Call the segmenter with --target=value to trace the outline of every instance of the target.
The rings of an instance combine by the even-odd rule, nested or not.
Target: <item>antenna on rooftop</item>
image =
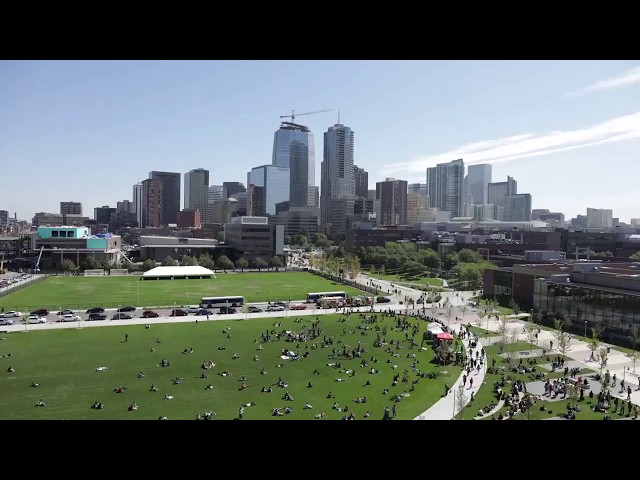
[[[338,119],[337,123],[340,124],[340,110],[338,110]]]

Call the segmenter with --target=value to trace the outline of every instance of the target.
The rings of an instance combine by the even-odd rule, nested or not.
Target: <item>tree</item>
[[[198,265],[196,258],[189,255],[184,255],[180,263],[181,266],[194,266]]]
[[[557,348],[560,353],[564,356],[569,347],[571,341],[571,337],[569,333],[564,330],[565,326],[564,320],[556,319],[554,323],[556,331],[553,334],[556,339],[557,343]]]
[[[632,351],[630,355],[633,362],[633,370],[635,374],[636,363],[637,359],[637,351],[640,344],[640,325],[634,324],[630,330],[629,335],[632,345]]]
[[[224,231],[221,231],[217,233],[217,238],[218,242],[224,243],[225,239],[225,235]]]
[[[257,257],[254,261],[254,264],[256,268],[260,271],[262,270],[260,269],[267,267],[268,265],[266,261],[261,257]]]
[[[511,308],[516,316],[517,315],[521,312],[521,310],[516,301],[512,298],[510,299],[509,308]]]
[[[91,270],[98,269],[98,262],[92,256],[88,256],[82,263],[81,261],[81,269],[84,270]]]
[[[357,255],[352,255],[348,257],[347,264],[347,268],[348,274],[351,280],[355,282],[360,272],[360,259]]]
[[[220,269],[226,272],[226,270],[233,269],[234,265],[232,261],[225,255],[221,255],[216,261],[215,263],[218,269]]]
[[[318,233],[320,234],[316,234],[315,245],[320,248],[324,248],[330,245],[330,243],[327,238],[326,234]]]
[[[537,343],[538,339],[538,327],[530,320],[526,322],[525,327],[525,331],[528,342],[531,344]]]
[[[283,266],[283,262],[281,258],[278,256],[273,256],[271,260],[271,264],[278,272],[279,268]]]
[[[178,266],[178,261],[173,258],[174,257],[168,256],[163,260],[162,265],[163,266]]]
[[[592,339],[588,342],[588,346],[591,352],[590,358],[595,361],[595,352],[598,350],[604,329],[604,325],[601,323],[595,323],[592,328]]]
[[[448,303],[446,307],[446,312],[448,324],[450,322],[452,315],[453,309],[453,305],[450,303]]]
[[[479,321],[479,325],[483,325],[482,324],[484,318],[487,314],[486,310],[483,308],[479,308],[477,315],[478,315]]]
[[[287,245],[292,245],[292,237],[289,235],[285,235],[284,238],[284,244]]]
[[[143,262],[142,267],[143,271],[147,271],[157,267],[157,263],[155,260],[151,259],[147,259]]]
[[[201,267],[206,268],[212,270],[215,268],[215,263],[211,257],[208,253],[206,253],[201,255],[198,259],[198,263]]]
[[[464,263],[475,263],[479,261],[480,260],[479,255],[475,252],[469,249],[461,249],[458,253],[459,262]]]
[[[508,320],[504,314],[498,314],[498,328],[497,330],[501,338],[499,345],[500,353],[504,352],[504,347],[506,343],[508,332]]]
[[[64,259],[61,264],[61,267],[62,271],[67,272],[74,272],[78,269],[77,268],[75,264],[72,260],[68,259]]]
[[[467,397],[466,399],[466,394],[464,390],[464,385],[460,384],[454,391],[454,417],[460,413],[464,407],[466,403]]]
[[[235,262],[236,268],[240,268],[242,272],[243,270],[249,266],[249,263],[245,258],[241,257]]]
[[[631,260],[640,260],[640,252],[637,252],[635,253],[628,258]]]
[[[597,360],[599,364],[600,368],[600,376],[602,376],[602,370],[607,366],[608,360],[608,348],[606,347],[600,347],[597,354]]]

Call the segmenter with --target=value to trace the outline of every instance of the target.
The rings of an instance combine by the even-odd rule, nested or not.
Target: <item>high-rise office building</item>
[[[94,220],[99,224],[107,224],[111,222],[111,215],[116,213],[116,208],[111,207],[107,206],[97,207],[94,208]]]
[[[426,197],[427,195],[427,186],[426,184],[418,183],[408,184],[408,194],[420,194]]]
[[[233,194],[242,192],[246,192],[246,189],[242,182],[223,182],[223,200],[230,198]]]
[[[272,165],[263,165],[252,169],[248,174],[247,179],[248,184],[258,187],[264,187],[263,196],[264,194],[264,208],[267,215],[276,215],[276,204],[282,202],[289,201],[289,195],[290,169],[283,167],[279,167]],[[252,198],[247,200],[247,204],[252,203],[252,201],[254,206],[257,199],[259,204],[263,200],[254,198],[255,192],[252,192]]]
[[[163,222],[166,218],[163,211],[163,202],[166,197],[164,193],[164,181],[160,178],[150,178],[142,181],[142,224],[138,224],[142,227],[160,227],[167,224]],[[176,214],[176,222],[177,224],[177,212]]]
[[[488,204],[488,186],[492,179],[492,166],[489,164],[475,164],[469,166],[466,178],[466,193],[471,199],[472,205],[481,205]]]
[[[224,199],[223,194],[223,185],[213,185],[209,186],[208,193],[208,215],[202,218],[203,223],[214,223],[213,220],[212,209],[215,202],[222,201]]]
[[[463,159],[458,159],[447,163],[439,164],[433,167],[427,169],[427,194],[430,200],[430,206],[441,211],[447,211],[451,213],[451,217],[459,217],[464,216],[464,175],[465,171]]]
[[[200,219],[207,219],[208,215],[209,180],[209,171],[201,168],[191,170],[184,175],[184,210],[199,210],[200,214]]]
[[[363,169],[358,167],[354,164],[355,195],[359,197],[367,198],[368,194],[368,172]]]
[[[532,199],[531,195],[527,193],[508,195],[505,197],[504,212],[504,221],[531,221],[532,213],[531,215],[532,207]]]
[[[291,207],[313,207],[315,202],[314,192],[310,188],[315,186],[315,150],[313,133],[305,126],[289,122],[282,122],[280,127],[274,134],[272,165],[290,169],[289,201]]]
[[[429,200],[427,196],[418,191],[419,192],[409,193],[407,195],[407,216],[406,225],[414,225],[419,222],[425,222],[429,220],[428,214],[430,209],[429,204]]]
[[[406,225],[407,221],[407,181],[388,178],[385,181],[376,183],[376,197],[380,202],[380,212],[379,225]]]
[[[506,196],[517,195],[517,182],[512,177],[508,176],[506,182],[493,182],[488,184],[488,203],[490,204],[499,205],[504,207],[506,203]]]
[[[587,223],[586,228],[613,228],[613,224],[612,209],[603,209],[587,208],[586,223]]]
[[[70,202],[60,202],[60,214],[67,215],[67,214],[78,215],[82,215],[82,202],[74,202],[68,201]]]
[[[321,166],[321,186],[320,197],[321,219],[322,223],[331,223],[331,200],[336,199],[355,196],[354,159],[354,133],[350,128],[340,124],[335,124],[324,133],[323,160]]]
[[[161,225],[177,224],[177,215],[180,210],[181,198],[181,184],[180,186],[181,173],[169,172],[152,171],[149,175],[149,179],[155,179],[163,181],[162,192],[163,197],[162,202],[162,216],[160,220]]]
[[[135,213],[137,222],[139,227],[143,227],[143,188],[142,183],[138,183],[133,185],[132,205],[132,209],[131,213]]]
[[[132,211],[133,203],[129,200],[125,199],[125,200],[117,202],[116,211],[117,214],[127,214],[132,213]]]

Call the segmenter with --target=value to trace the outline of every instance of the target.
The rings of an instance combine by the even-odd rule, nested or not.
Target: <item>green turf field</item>
[[[243,295],[246,303],[255,302],[305,300],[308,292],[343,291],[349,294],[363,294],[359,290],[323,278],[307,272],[268,272],[252,273],[218,274],[217,278],[207,279],[173,280],[149,280],[141,281],[139,276],[109,277],[54,276],[0,298],[0,306],[7,310],[27,312],[37,308],[47,308],[54,311],[63,308],[115,307],[126,305],[149,307],[154,306],[164,306],[197,305],[203,296]]]
[[[372,412],[369,419],[378,420],[383,417],[385,408],[394,406],[392,396],[410,392],[397,403],[397,419],[413,419],[440,398],[445,383],[451,386],[461,371],[455,366],[440,367],[432,362],[433,350],[410,349],[404,332],[397,330],[393,317],[379,317],[376,323],[366,324],[356,313],[346,317],[332,314],[320,317],[320,337],[299,344],[282,339],[256,343],[266,331],[308,332],[316,316],[224,321],[153,324],[148,330],[141,325],[55,329],[1,334],[0,353],[12,357],[0,357],[0,420],[17,419],[155,419],[165,415],[169,420],[194,419],[197,412],[215,411],[217,419],[237,419],[240,404],[257,403],[244,409],[244,419],[314,419],[315,414],[325,412],[328,419],[342,419],[345,413],[331,409],[335,401],[362,420],[366,411]],[[365,350],[360,359],[331,358],[333,348],[354,350],[360,342]],[[421,378],[411,391],[412,380],[419,378],[410,368],[414,352],[421,372],[438,372],[436,379]],[[387,352],[389,345],[374,347],[377,326],[386,340],[398,339],[402,348]],[[281,355],[283,348],[295,349],[300,355],[308,352],[308,357],[296,360],[282,360]],[[293,409],[292,413],[279,417],[272,416],[272,408],[287,406]],[[419,339],[426,326],[426,322],[410,319],[410,323],[420,325]],[[203,361],[212,361],[216,366],[209,370],[202,369]],[[325,348],[321,347],[324,338],[334,338],[334,343]],[[105,403],[103,411],[89,408],[95,402]],[[280,378],[289,385],[285,389],[274,386]],[[354,398],[367,396],[367,403],[355,403]],[[401,376],[397,386],[391,386],[395,373]],[[183,383],[175,386],[172,381],[177,377],[185,378]],[[127,411],[133,401],[139,406],[138,411]],[[158,366],[163,358],[171,363],[167,368]],[[246,389],[241,389],[241,375],[246,375]],[[274,388],[271,393],[261,393],[262,386]],[[231,375],[224,378],[217,374],[226,369]],[[40,398],[47,404],[44,408],[35,406]],[[122,394],[114,392],[118,386],[126,387]],[[136,377],[141,370],[147,375],[143,380]],[[281,399],[288,390],[292,401]],[[149,390],[153,383],[159,388],[155,393]],[[368,366],[360,366],[363,359],[369,360]],[[306,402],[312,405],[313,409],[303,409]],[[340,362],[341,368],[326,365]],[[108,367],[107,371],[95,371],[102,366]],[[353,370],[357,375],[351,376],[345,369]],[[175,398],[163,400],[165,393]],[[327,398],[329,391],[335,395],[334,399]],[[379,373],[368,373],[373,366]],[[194,353],[182,353],[191,347]],[[361,329],[357,326],[369,326],[370,330]],[[209,378],[199,378],[205,371]],[[210,382],[214,389],[204,389]]]

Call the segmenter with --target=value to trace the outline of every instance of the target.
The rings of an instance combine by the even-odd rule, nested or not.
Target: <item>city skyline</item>
[[[636,61],[361,61],[6,61],[0,62],[0,163],[5,183],[18,184],[24,180],[25,165],[43,179],[35,191],[22,189],[4,199],[0,208],[28,221],[38,211],[55,212],[61,201],[81,201],[85,212],[132,197],[131,187],[155,171],[184,173],[200,167],[211,171],[210,185],[243,180],[252,168],[270,163],[273,152],[273,135],[282,115],[328,109],[334,111],[295,119],[318,136],[339,121],[357,133],[359,145],[352,161],[369,173],[369,189],[387,177],[423,184],[427,168],[461,158],[467,166],[483,163],[492,165],[493,182],[512,176],[518,180],[518,190],[532,194],[534,207],[565,213],[566,219],[585,214],[587,208],[611,209],[624,223],[640,215],[637,199],[640,193],[632,174],[640,141],[640,98],[636,95],[640,80]],[[73,186],[73,198],[61,193],[60,182]],[[315,170],[316,187],[320,184],[320,161]],[[315,157],[322,158],[322,146],[315,145]],[[608,170],[611,181],[602,179]]]

